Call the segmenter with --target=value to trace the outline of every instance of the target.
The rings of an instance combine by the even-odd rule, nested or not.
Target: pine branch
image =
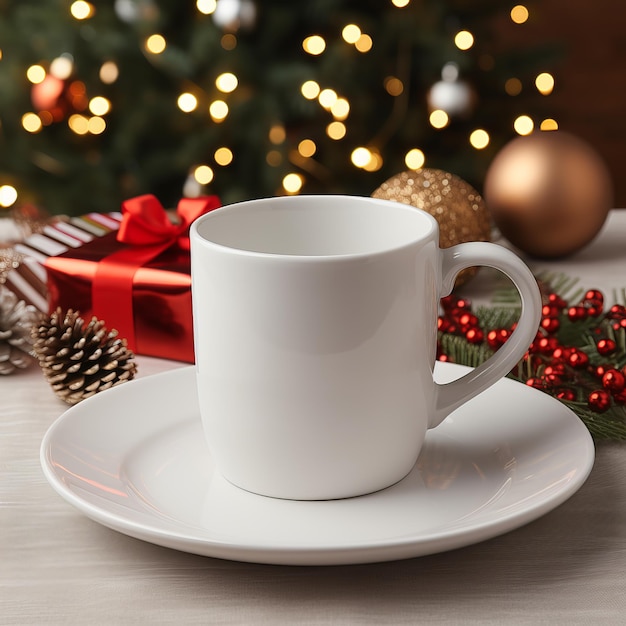
[[[613,415],[599,414],[591,410],[583,402],[572,402],[565,400],[561,400],[562,403],[573,411],[583,422],[589,430],[593,438],[597,441],[626,441],[626,411],[622,411],[622,414]]]
[[[596,290],[585,291],[578,287],[578,280],[562,274],[543,274],[538,277],[544,303],[543,316],[537,337],[526,355],[508,375],[512,379],[539,389],[557,398],[577,414],[596,440],[626,441],[626,323],[626,307],[618,302],[626,303],[626,288],[614,292],[616,304],[605,311],[603,295]],[[498,290],[492,307],[478,307],[474,316],[468,302],[463,299],[442,301],[444,312],[439,324],[439,358],[477,368],[509,337],[519,316],[519,297],[513,286]]]

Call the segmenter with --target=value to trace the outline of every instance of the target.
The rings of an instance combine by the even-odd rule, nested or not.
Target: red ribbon
[[[221,206],[217,196],[181,199],[177,208],[178,223],[172,223],[159,201],[152,195],[143,195],[124,202],[122,206],[122,221],[116,239],[131,246],[115,252],[102,259],[98,264],[92,286],[92,301],[93,315],[104,321],[110,329],[115,328],[121,337],[125,337],[131,350],[137,351],[133,313],[133,282],[136,271],[173,245],[177,245],[185,250],[189,250],[189,228],[192,222],[201,215]]]

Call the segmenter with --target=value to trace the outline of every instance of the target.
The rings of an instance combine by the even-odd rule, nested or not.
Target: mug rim
[[[194,220],[190,227],[190,240],[207,248],[233,255],[258,259],[278,259],[298,261],[334,261],[367,258],[398,252],[404,249],[423,244],[432,238],[439,246],[439,225],[436,219],[426,211],[403,202],[358,195],[334,194],[304,194],[296,196],[279,196],[250,199],[224,205],[205,214]],[[376,250],[357,252],[322,254],[298,254],[252,250],[220,243],[209,239],[200,233],[199,229],[204,222],[214,219],[221,214],[254,205],[264,205],[272,203],[287,203],[302,202],[312,199],[322,199],[326,201],[344,201],[349,200],[364,201],[370,205],[384,205],[389,210],[400,212],[412,213],[428,224],[428,228],[415,233],[411,238],[403,243],[392,245]]]

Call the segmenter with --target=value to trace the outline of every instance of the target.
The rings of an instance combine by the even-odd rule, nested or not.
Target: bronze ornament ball
[[[514,139],[504,146],[491,163],[485,179],[484,194],[486,204],[495,224],[503,235],[517,248],[533,256],[543,258],[558,258],[574,253],[590,242],[600,231],[613,204],[613,184],[606,165],[594,149],[582,139],[563,131],[545,131]]]
[[[482,196],[470,185],[458,176],[442,170],[429,168],[422,169],[405,171],[393,176],[379,186],[371,196],[375,198],[400,202],[425,211],[434,217],[439,225],[439,247],[447,248],[457,244],[472,241],[491,241],[491,227],[489,214]],[[470,268],[461,272],[457,280],[457,286],[465,282],[477,272],[476,268]]]

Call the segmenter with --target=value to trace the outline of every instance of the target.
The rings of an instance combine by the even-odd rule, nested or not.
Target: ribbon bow
[[[155,196],[148,194],[125,201],[122,205],[122,220],[117,236],[118,241],[132,245],[164,245],[168,246],[177,243],[183,249],[188,250],[190,246],[188,231],[192,222],[201,215],[220,206],[220,202],[217,196],[208,196],[196,198],[184,198],[179,201],[176,211],[179,223],[172,223],[166,211]]]
[[[131,246],[112,253],[99,262],[92,284],[92,309],[95,316],[104,320],[109,328],[117,329],[120,336],[126,338],[131,349],[137,351],[135,334],[132,296],[134,276],[137,270],[154,259],[171,246],[177,244],[184,250],[189,250],[189,227],[197,217],[220,206],[218,196],[180,199],[177,209],[178,224],[172,223],[159,201],[152,195],[144,195],[125,201],[122,206],[122,220],[116,239]]]

